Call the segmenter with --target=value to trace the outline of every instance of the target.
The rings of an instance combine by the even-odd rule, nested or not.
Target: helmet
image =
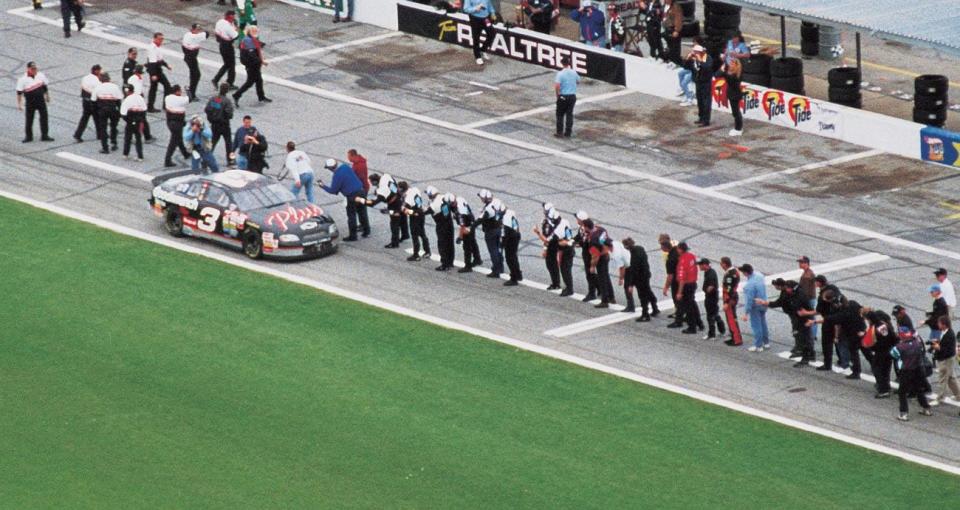
[[[590,218],[589,214],[585,211],[581,210],[576,213],[576,219],[582,221],[586,220]]]
[[[493,196],[491,192],[487,189],[482,189],[478,192],[478,196],[482,201],[487,201],[491,200]]]
[[[439,191],[433,186],[431,185],[426,187],[425,192],[428,197],[432,198],[438,195]]]

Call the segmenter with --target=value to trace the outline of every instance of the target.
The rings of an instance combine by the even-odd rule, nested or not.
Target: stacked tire
[[[829,101],[841,105],[856,108],[862,108],[861,81],[860,71],[855,67],[841,67],[832,69],[828,73],[828,82],[829,86],[828,91]]]
[[[922,75],[915,78],[915,102],[913,112],[913,121],[942,128],[946,121],[949,103],[948,98],[948,92],[949,82],[946,76],[938,75]]]
[[[801,25],[801,53],[805,56],[817,56],[819,53],[819,48],[820,34],[819,25],[804,21]]]
[[[764,87],[770,87],[771,77],[770,73],[772,56],[764,54],[754,54],[749,59],[741,60],[741,68],[742,72],[741,77],[742,81],[748,83]]]
[[[741,7],[713,0],[704,0],[704,32],[707,37],[715,38],[723,41],[724,45],[731,37],[739,32],[741,19]]]
[[[805,95],[803,68],[803,64],[802,59],[791,57],[772,59],[770,63],[770,87],[776,89],[795,94],[801,95]]]
[[[696,0],[678,0],[674,3],[682,9],[683,17],[683,24],[680,31],[681,37],[692,37],[700,35],[700,24],[696,17]]]

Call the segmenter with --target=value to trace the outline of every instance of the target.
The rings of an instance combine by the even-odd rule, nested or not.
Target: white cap
[[[556,220],[560,218],[560,214],[555,208],[551,208],[547,213],[547,217],[552,220]]]
[[[478,193],[478,197],[482,200],[486,201],[492,199],[492,193],[487,189],[481,189]]]
[[[583,210],[581,210],[576,213],[576,219],[582,221],[586,220],[590,218],[587,212]]]
[[[428,197],[432,198],[436,196],[439,192],[438,193],[438,189],[431,185],[426,187],[425,192],[426,193]]]
[[[581,0],[581,4],[580,7],[583,8],[592,6],[592,0]]]
[[[455,194],[449,192],[445,194],[443,198],[449,203],[452,204],[456,199]]]
[[[324,167],[328,169],[332,169],[336,167],[338,162],[334,159],[330,158],[325,161],[325,163]]]
[[[495,198],[491,200],[490,204],[494,209],[498,210],[503,209],[503,205],[500,199]]]
[[[554,206],[552,203],[546,202],[544,203],[543,204],[543,209],[545,213],[550,212],[548,211],[554,208]]]
[[[701,52],[705,51],[705,48],[702,46],[698,44],[694,44],[692,48],[692,51],[697,52]]]

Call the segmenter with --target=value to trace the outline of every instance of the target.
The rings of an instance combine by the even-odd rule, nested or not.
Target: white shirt
[[[160,63],[164,62],[163,56],[159,46],[152,42],[148,45],[147,52],[147,63]]]
[[[143,78],[134,74],[128,79],[127,83],[133,87],[134,94],[143,95]]]
[[[119,86],[111,82],[104,82],[99,84],[92,95],[91,99],[95,101],[99,100],[110,101],[120,101],[123,99],[123,95]]]
[[[215,34],[218,39],[222,41],[232,41],[238,37],[238,32],[235,25],[225,19],[219,19],[215,25]]]
[[[139,94],[133,93],[124,98],[120,107],[120,115],[124,116],[129,112],[144,112],[148,109],[146,103],[143,97]]]
[[[182,38],[182,45],[185,49],[192,50],[198,50],[203,41],[208,38],[208,33],[204,31],[195,34],[191,31],[187,31]]]
[[[48,85],[47,79],[43,73],[38,71],[34,77],[31,77],[25,74],[20,77],[16,83],[16,92],[26,94],[34,91],[44,86]]]
[[[514,231],[519,232],[519,222],[517,219],[515,212],[511,209],[507,209],[504,213],[501,220],[502,224],[505,228],[509,228]]]
[[[90,97],[101,82],[98,76],[93,74],[88,74],[82,78],[81,83],[81,89],[84,97]]]
[[[574,237],[573,231],[570,226],[569,222],[565,219],[561,219],[554,230],[553,235],[559,241],[564,241],[564,240],[572,242]]]
[[[175,94],[169,94],[164,99],[164,107],[167,112],[175,114],[185,114],[186,107],[189,103],[189,97],[185,96],[179,96]]]
[[[407,208],[412,210],[416,213],[424,212],[428,209],[427,204],[422,195],[419,189],[415,187],[410,187],[404,195],[404,206]]]
[[[309,157],[303,150],[295,150],[288,153],[285,161],[285,165],[293,174],[297,176],[305,174],[314,174],[313,170],[311,167],[311,162]]]
[[[377,196],[387,199],[391,194],[397,192],[397,186],[395,180],[388,174],[383,174],[381,177],[375,192]]]
[[[940,284],[941,290],[941,294],[945,301],[948,306],[952,309],[956,307],[957,301],[954,287],[951,281],[947,277]]]
[[[609,268],[611,273],[612,273],[622,267],[630,267],[630,253],[623,245],[620,241],[614,241],[612,250],[609,259]]]

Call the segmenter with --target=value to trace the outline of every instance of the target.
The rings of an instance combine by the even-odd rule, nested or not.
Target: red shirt
[[[370,184],[368,178],[367,161],[362,155],[356,155],[358,156],[351,157],[350,160],[353,170],[362,183],[363,187],[364,193],[368,193]]]
[[[689,284],[696,284],[698,279],[698,270],[696,257],[692,252],[687,252],[680,255],[677,267],[677,280],[680,285]]]

